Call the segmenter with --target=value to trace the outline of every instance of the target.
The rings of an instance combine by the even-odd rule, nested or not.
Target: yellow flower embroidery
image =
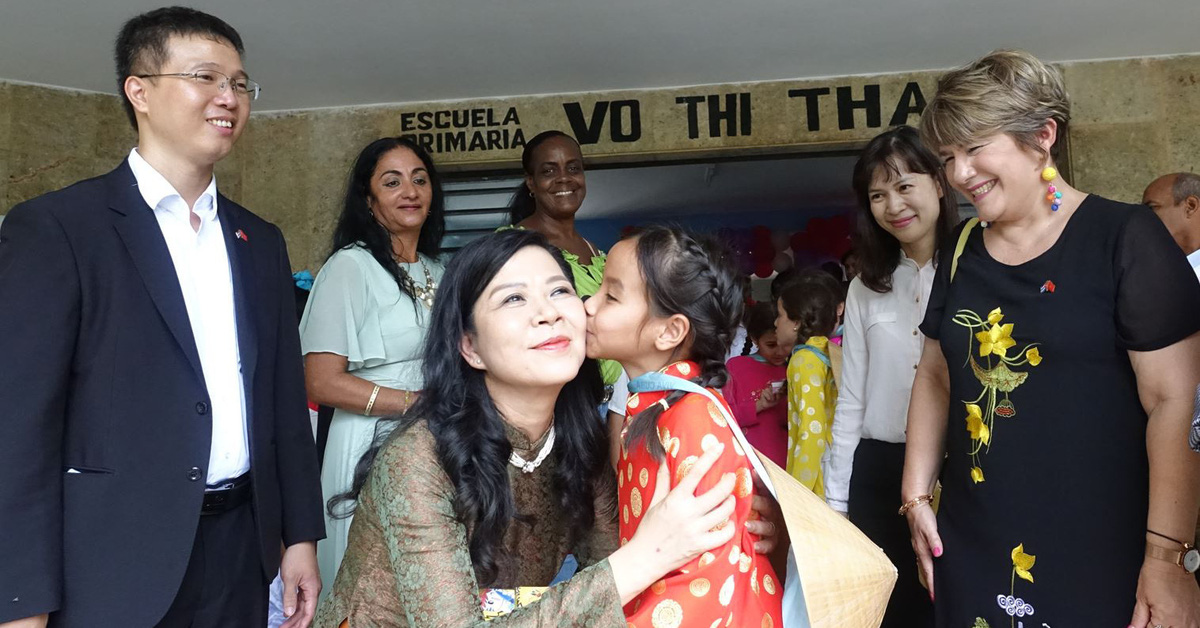
[[[971,435],[972,439],[981,441],[985,444],[990,444],[990,430],[986,423],[982,420],[982,409],[976,404],[965,404],[969,415],[966,417],[967,427]]]
[[[983,388],[977,398],[962,400],[967,410],[966,427],[972,439],[970,450],[971,461],[970,476],[975,483],[983,482],[982,458],[990,449],[991,441],[995,433],[997,417],[1009,420],[1017,415],[1017,409],[1009,395],[1027,380],[1029,371],[1015,370],[1023,366],[1035,367],[1043,360],[1036,342],[1019,347],[1013,337],[1014,323],[1004,321],[1005,315],[1000,308],[994,308],[985,318],[970,310],[958,310],[953,318],[955,323],[970,330],[966,361],[963,366],[969,367]],[[977,341],[979,345],[976,357],[974,345]],[[1013,355],[1009,356],[1009,349],[1014,349]]]
[[[980,343],[979,354],[981,358],[993,353],[1003,358],[1007,357],[1007,350],[1016,344],[1011,335],[1013,327],[1012,323],[1001,324],[993,324],[988,330],[976,332],[976,338]]]
[[[1027,554],[1023,550],[1023,544],[1018,544],[1012,551],[1011,555],[1015,574],[1019,577],[1032,583],[1034,579],[1030,571],[1034,567],[1036,556]]]

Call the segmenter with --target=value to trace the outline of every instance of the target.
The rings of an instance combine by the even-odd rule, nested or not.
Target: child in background
[[[766,556],[754,553],[755,536],[746,529],[754,490],[748,453],[737,442],[723,411],[702,394],[676,391],[632,393],[629,397],[618,468],[619,524],[622,544],[635,533],[660,482],[675,486],[704,451],[721,447],[722,455],[697,490],[705,491],[732,476],[737,486],[728,506],[729,520],[715,526],[714,533],[728,533],[727,526],[733,526],[733,536],[726,544],[664,577],[624,607],[629,626],[639,628],[666,626],[782,626],[782,585]],[[719,389],[728,380],[724,359],[743,308],[739,277],[729,255],[716,243],[675,229],[652,227],[616,244],[609,253],[605,275],[598,293],[586,302],[588,356],[617,360],[630,376],[632,388],[645,373],[664,372],[710,389],[721,402]]]
[[[838,296],[822,281],[802,278],[784,287],[777,304],[776,337],[784,345],[795,344],[787,369],[788,393],[788,449],[786,469],[790,474],[820,497],[824,496],[822,462],[827,450],[837,396],[837,388],[829,355],[829,338],[837,324]]]
[[[792,346],[778,343],[775,328],[775,306],[770,303],[757,303],[747,310],[744,321],[748,336],[758,349],[750,355],[734,357],[726,363],[730,379],[722,391],[746,437],[754,447],[781,467],[786,466],[788,426],[787,412],[786,365]]]

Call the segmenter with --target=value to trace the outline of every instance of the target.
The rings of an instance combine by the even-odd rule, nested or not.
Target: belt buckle
[[[202,504],[201,515],[207,515],[218,514],[230,509],[236,498],[241,498],[241,493],[248,489],[249,479],[245,475],[232,479],[213,487],[206,487]]]

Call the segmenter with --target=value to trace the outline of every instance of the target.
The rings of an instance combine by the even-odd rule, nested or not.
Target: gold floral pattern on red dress
[[[658,419],[658,437],[667,453],[664,460],[672,486],[677,485],[705,450],[724,444],[725,451],[697,489],[698,493],[713,487],[725,474],[735,474],[735,507],[733,524],[738,529],[730,543],[706,553],[661,580],[661,591],[657,583],[625,606],[628,625],[635,628],[659,628],[663,626],[782,626],[781,593],[775,585],[775,574],[766,557],[753,552],[756,537],[745,529],[745,522],[752,517],[750,506],[754,491],[749,461],[738,449],[728,422],[715,417],[721,412],[703,395],[688,393],[662,412]],[[619,467],[626,478],[637,478],[637,482],[625,481],[618,491],[621,510],[620,535],[632,539],[657,485],[659,464],[642,444],[631,451],[623,441]],[[637,413],[667,398],[667,392],[643,392],[630,396],[626,425],[637,419]],[[698,364],[682,362],[668,366],[663,372],[686,379],[700,372]],[[629,518],[625,518],[625,507],[629,507]]]

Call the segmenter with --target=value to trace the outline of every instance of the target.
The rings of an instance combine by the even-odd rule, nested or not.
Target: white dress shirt
[[[914,379],[925,338],[918,328],[924,317],[934,278],[935,266],[931,261],[920,267],[901,252],[901,259],[892,276],[893,286],[891,292],[880,294],[866,287],[858,277],[851,283],[846,301],[842,372],[836,409],[831,429],[832,438],[824,471],[826,500],[832,508],[841,512],[847,511],[854,455],[860,439],[871,439],[895,443],[905,443],[906,418]]]
[[[182,293],[196,345],[210,402],[212,422],[212,437],[206,483],[214,485],[247,472],[250,467],[246,422],[245,394],[241,370],[230,262],[216,207],[216,184],[215,176],[191,209],[174,187],[140,155],[135,147],[131,152],[128,160],[140,193],[154,213],[168,248]],[[190,215],[193,211],[201,219],[199,231],[192,228]]]
[[[1187,256],[1188,261],[1191,265],[1199,281],[1200,279],[1200,248]]]

